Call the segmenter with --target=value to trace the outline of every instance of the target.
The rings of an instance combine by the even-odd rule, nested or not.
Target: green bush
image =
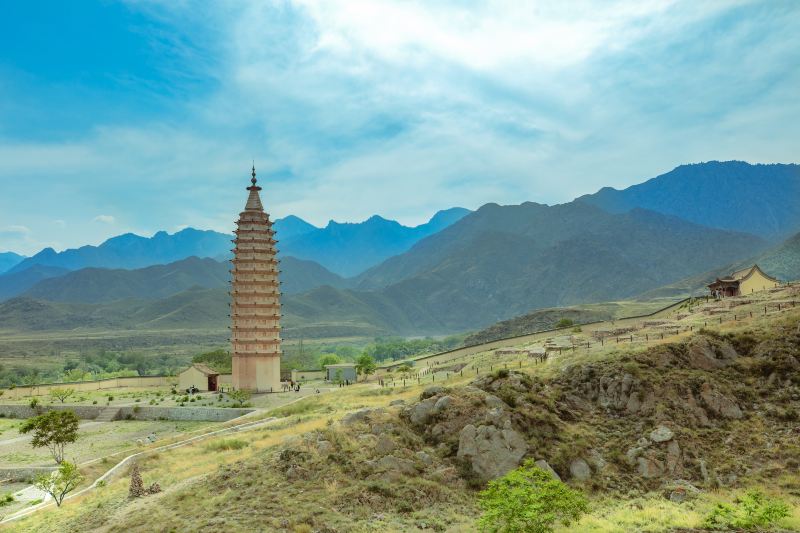
[[[244,440],[236,439],[224,439],[218,441],[212,442],[206,445],[205,449],[209,451],[214,451],[218,452],[221,451],[238,450],[246,447],[250,444]]]
[[[558,328],[564,328],[569,327],[574,325],[574,324],[573,320],[567,318],[563,318],[557,322],[555,327]]]
[[[528,460],[520,467],[495,480],[489,482],[487,489],[479,494],[479,505],[484,512],[478,521],[479,530],[494,533],[546,533],[552,531],[555,524],[560,523],[566,526],[579,518],[588,508],[587,499],[581,492],[571,489],[534,464],[533,460]]]
[[[762,530],[773,525],[790,514],[789,506],[781,500],[770,498],[758,490],[750,490],[743,496],[737,498],[733,504],[720,503],[716,505],[704,520],[703,526],[707,529]]]
[[[7,493],[1,496],[0,497],[0,507],[8,505],[14,502],[15,501],[14,497],[12,493]]]

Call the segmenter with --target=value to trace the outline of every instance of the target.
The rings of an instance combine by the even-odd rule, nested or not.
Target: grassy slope
[[[786,409],[792,400],[784,395],[793,385],[771,386],[766,378],[775,369],[791,379],[792,373],[782,369],[787,351],[796,355],[800,309],[784,312],[782,318],[767,317],[721,325],[745,355],[735,365],[712,373],[685,367],[682,344],[613,347],[586,355],[576,354],[567,365],[557,359],[538,366],[526,362],[522,369],[548,386],[533,416],[556,424],[556,439],[542,437],[537,449],[561,472],[569,452],[589,446],[602,449],[611,464],[608,474],[594,478],[584,489],[592,494],[592,513],[568,531],[664,531],[676,527],[695,527],[716,501],[732,499],[742,487],[761,487],[791,502],[794,515],[782,523],[783,528],[800,530],[800,477],[787,465],[798,452]],[[423,525],[439,530],[461,531],[473,529],[475,494],[449,464],[446,451],[438,451],[390,410],[377,422],[394,424],[394,437],[409,449],[425,449],[436,458],[433,466],[415,475],[401,475],[389,482],[363,474],[362,466],[375,455],[372,437],[360,437],[365,428],[328,425],[344,413],[360,407],[384,406],[398,397],[412,401],[426,385],[382,391],[359,385],[329,395],[315,396],[276,411],[283,417],[276,426],[236,436],[251,445],[239,450],[219,451],[201,444],[152,457],[143,463],[145,482],[158,481],[166,493],[131,503],[126,499],[127,479],[122,479],[59,510],[51,509],[17,524],[21,531],[64,531],[72,529],[114,531],[150,531],[155,523],[165,530],[310,531],[371,531],[377,526],[386,531],[410,531]],[[703,453],[717,476],[739,475],[735,486],[704,493],[696,500],[680,505],[666,501],[654,482],[635,478],[611,452],[614,445],[622,452],[627,442],[664,416],[678,424],[676,430],[687,453]],[[617,411],[613,416],[592,405],[572,408],[576,416],[563,418],[561,398],[584,367],[599,376],[631,371],[647,390],[663,391],[653,411],[631,417]],[[689,387],[699,379],[708,380],[741,403],[747,414],[742,420],[714,421],[711,427],[693,427],[670,402],[679,401],[674,384]],[[314,432],[332,443],[333,455],[326,457],[301,436]],[[452,376],[447,386],[466,385],[471,378]],[[685,475],[698,484],[694,462]],[[658,365],[666,356],[673,357],[665,368]],[[454,395],[472,394],[456,387]],[[752,339],[762,344],[756,351]]]

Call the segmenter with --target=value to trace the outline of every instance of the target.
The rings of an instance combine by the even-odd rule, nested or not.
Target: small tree
[[[245,407],[247,402],[251,397],[251,391],[244,389],[238,389],[227,393],[233,402],[233,407]]]
[[[328,365],[338,364],[342,362],[339,356],[335,354],[325,354],[320,357],[319,362],[319,367],[323,369]]]
[[[376,371],[377,367],[375,360],[371,355],[365,353],[358,357],[356,364],[356,369],[358,374],[367,376],[372,374]]]
[[[54,400],[57,399],[62,403],[63,403],[70,397],[75,393],[75,389],[66,387],[61,389],[60,387],[51,389],[49,394]]]
[[[50,473],[42,474],[35,479],[34,486],[46,493],[51,495],[59,508],[68,493],[75,489],[79,485],[83,478],[76,465],[67,461],[63,461],[57,470]]]
[[[489,483],[487,489],[480,493],[479,504],[484,511],[478,522],[481,531],[496,533],[546,533],[552,531],[553,526],[558,522],[566,526],[580,517],[588,509],[588,502],[583,494],[568,487],[545,471],[535,466],[534,461],[528,460],[524,465]]]
[[[20,433],[26,434],[33,431],[33,438],[31,443],[34,448],[47,447],[50,451],[57,464],[61,464],[64,457],[64,449],[67,443],[74,443],[77,439],[79,420],[73,411],[49,411],[27,420],[20,428]]]
[[[557,328],[563,328],[567,327],[572,326],[574,325],[574,321],[568,318],[563,318],[557,322],[556,327]]]
[[[403,379],[407,379],[410,377],[410,373],[412,368],[410,364],[406,363],[404,363],[398,367],[398,371]]]
[[[343,375],[343,373],[341,369],[336,369],[336,371],[334,375],[334,381],[336,384],[340,384],[344,382]]]

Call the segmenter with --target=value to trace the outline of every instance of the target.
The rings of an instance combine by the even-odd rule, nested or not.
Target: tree
[[[251,397],[251,391],[244,389],[239,389],[231,391],[228,394],[232,401],[233,399],[233,407],[245,407],[247,402]]]
[[[568,327],[574,325],[574,321],[568,318],[563,318],[556,323],[556,328],[563,328]]]
[[[323,354],[319,359],[319,367],[323,369],[328,365],[338,364],[341,363],[340,357],[335,354]]]
[[[26,434],[33,431],[33,438],[31,443],[34,448],[47,447],[50,451],[57,464],[62,464],[64,457],[64,449],[67,443],[74,443],[77,439],[79,420],[73,411],[49,411],[27,420],[20,428],[20,433]]]
[[[356,369],[358,374],[362,374],[366,376],[373,374],[376,370],[377,366],[375,360],[370,354],[364,353],[356,360]]]
[[[586,497],[581,493],[568,487],[545,471],[535,466],[533,460],[528,460],[520,467],[495,480],[489,482],[487,489],[479,494],[479,505],[484,511],[478,522],[481,531],[496,533],[549,533],[557,522],[567,526],[586,512],[588,505]]]
[[[404,363],[398,367],[398,371],[403,379],[408,379],[410,376],[410,374],[412,367],[409,363]]]
[[[54,399],[58,399],[62,403],[76,392],[73,388],[58,388],[54,388],[50,390],[50,396]]]
[[[68,493],[75,489],[79,485],[83,478],[76,465],[64,460],[56,471],[39,475],[34,481],[34,486],[46,493],[51,495],[59,508]]]

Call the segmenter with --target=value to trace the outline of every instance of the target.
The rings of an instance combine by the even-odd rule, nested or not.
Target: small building
[[[193,365],[178,374],[178,386],[179,390],[187,390],[193,387],[201,391],[217,391],[221,384],[220,373],[201,363],[194,363]]]
[[[752,266],[735,272],[723,278],[718,278],[712,283],[708,285],[712,297],[719,298],[745,295],[770,288],[778,286],[780,282],[776,279],[763,272],[756,264]]]
[[[337,364],[325,365],[326,375],[326,380],[331,382],[342,381],[353,383],[357,381],[357,373],[355,363],[341,363]]]

